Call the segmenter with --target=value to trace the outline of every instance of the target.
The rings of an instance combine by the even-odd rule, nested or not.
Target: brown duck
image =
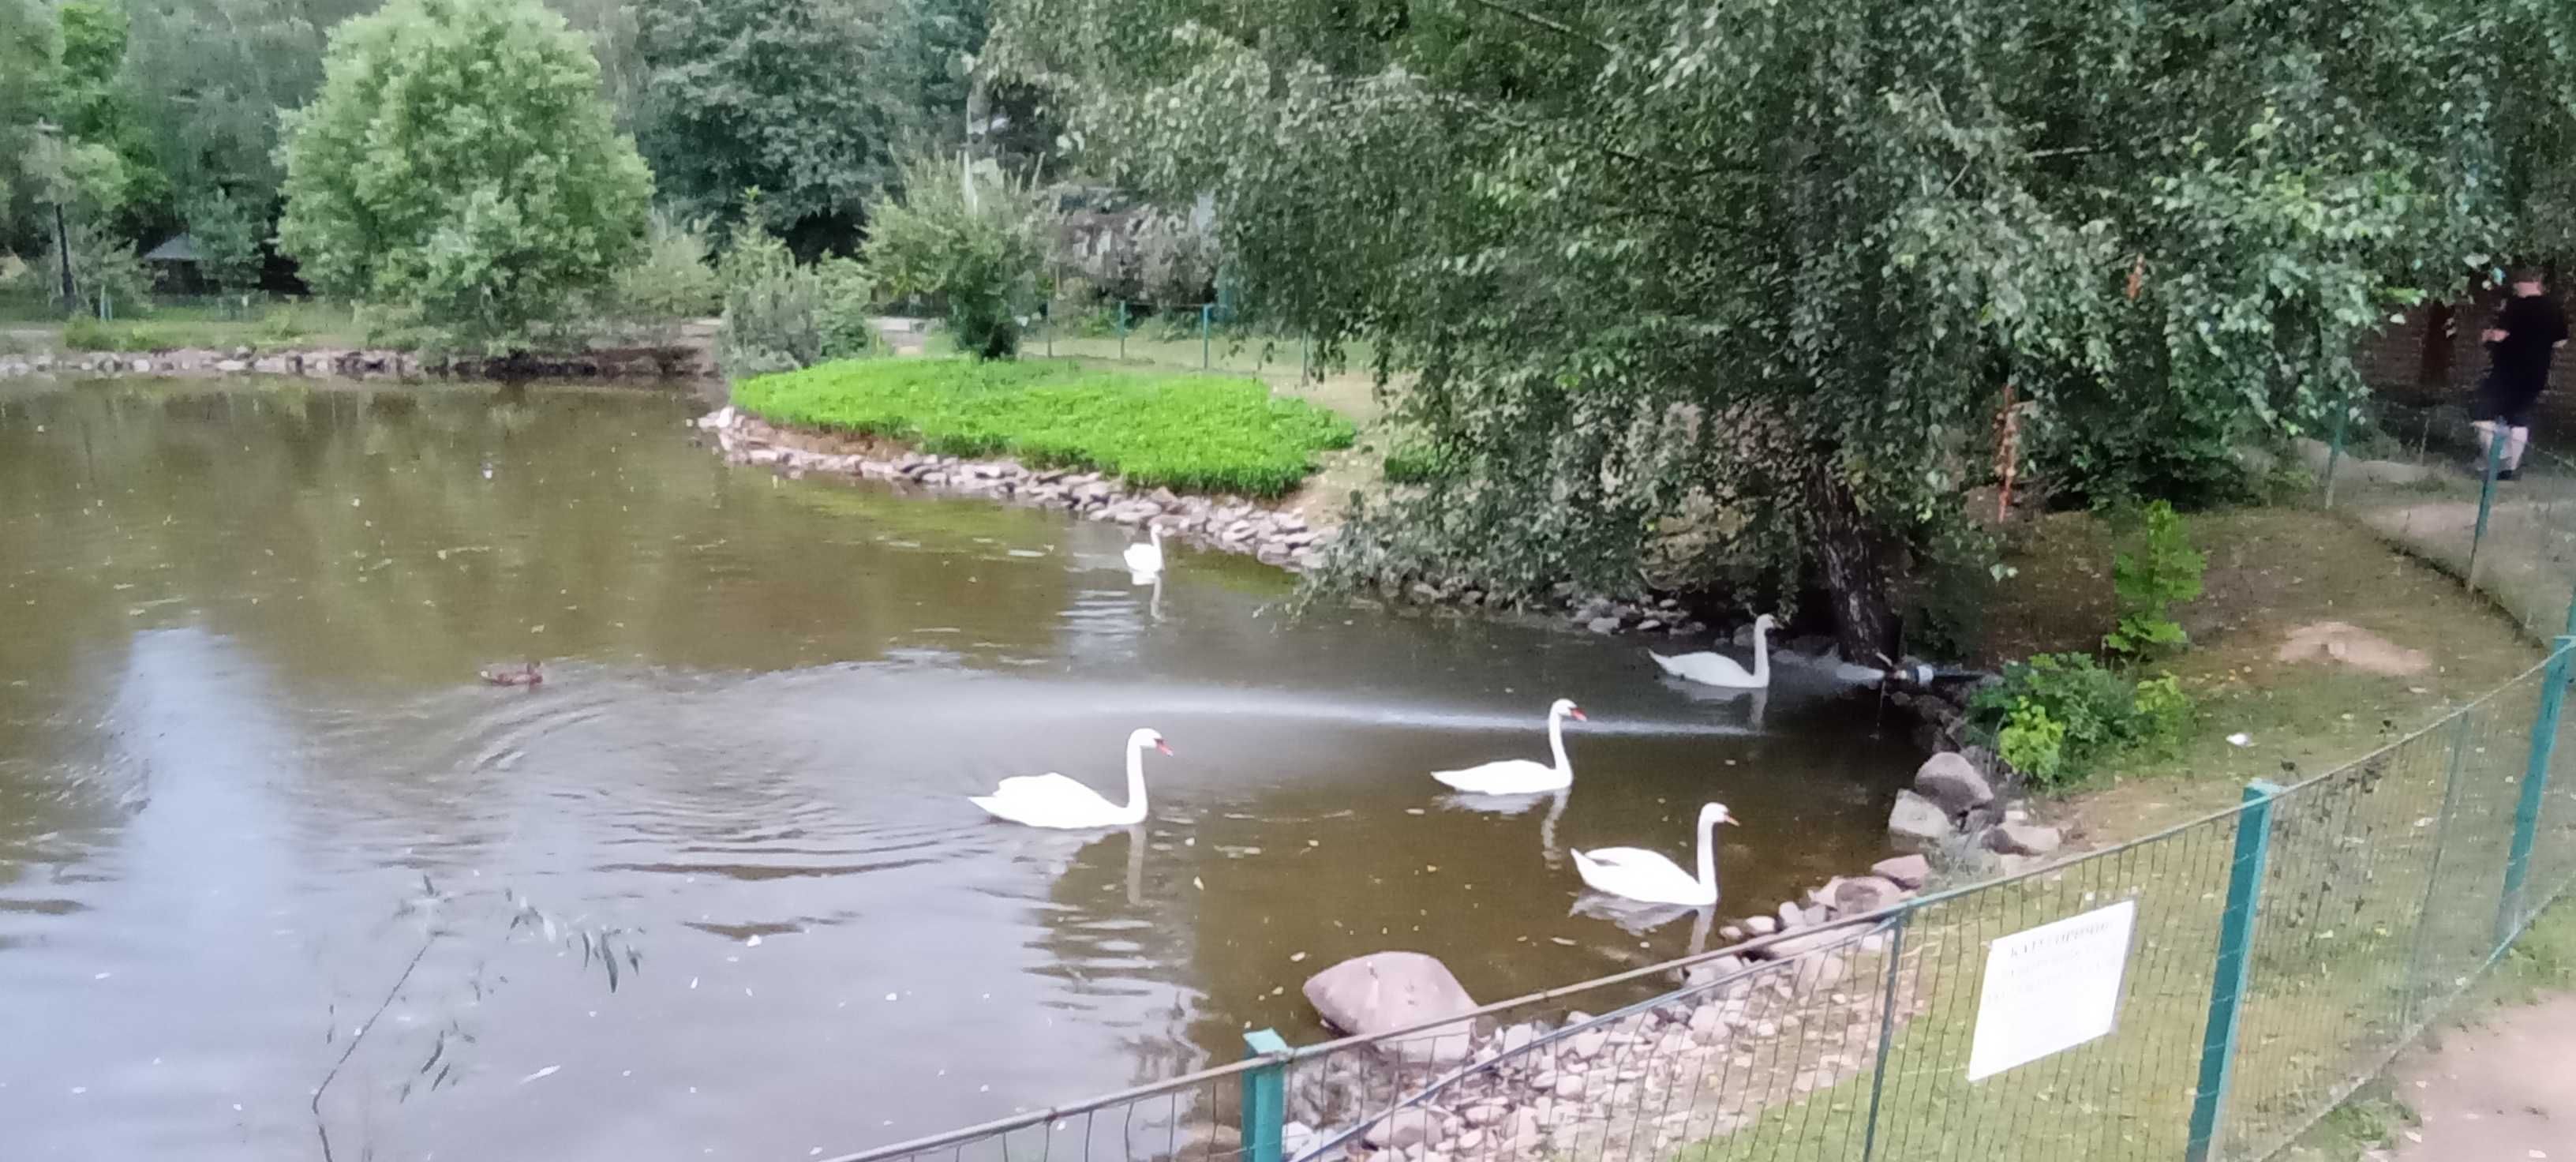
[[[535,687],[544,680],[536,661],[529,661],[518,667],[499,665],[486,667],[480,673],[481,680],[487,684],[498,686],[516,686]]]

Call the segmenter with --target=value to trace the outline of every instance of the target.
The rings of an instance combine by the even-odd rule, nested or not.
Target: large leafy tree
[[[652,181],[631,142],[612,131],[595,61],[583,40],[533,0],[396,0],[381,11],[343,24],[333,34],[320,95],[288,119],[280,248],[301,263],[305,279],[328,293],[403,309],[463,344],[498,352],[523,345],[542,323],[562,317],[640,251]]]
[[[56,40],[53,18],[39,0],[0,0],[0,249],[32,249],[31,241],[42,234],[33,224],[39,175],[34,165],[55,80]]]
[[[765,227],[784,233],[803,250],[847,243],[855,233],[864,200],[894,177],[897,146],[912,137],[961,133],[966,93],[964,58],[982,39],[981,8],[931,0],[834,0],[789,4],[758,0],[650,0],[638,12],[636,45],[647,76],[638,118],[638,136],[668,196],[688,213],[739,221],[749,190]]]
[[[2352,391],[2351,344],[2421,287],[2450,285],[2525,213],[2497,179],[2530,149],[2505,127],[2565,115],[2570,92],[2572,30],[2567,7],[2547,0],[1969,0],[1806,5],[1558,0],[1290,0],[1251,8],[1182,0],[1008,0],[993,53],[1009,73],[1060,92],[1091,164],[1171,199],[1214,190],[1225,248],[1252,298],[1335,347],[1364,337],[1393,384],[1394,409],[1446,469],[1426,486],[1361,511],[1338,564],[1345,577],[1472,576],[1489,588],[1532,590],[1564,577],[1597,586],[1822,582],[1848,654],[1896,652],[1890,577],[1959,520],[1959,492],[1987,471],[1998,408],[2019,402],[2031,465],[2074,493],[2206,494],[2232,442],[2299,424]]]
[[[255,209],[263,229],[283,173],[276,159],[279,111],[307,104],[321,85],[323,53],[330,29],[344,19],[378,8],[377,0],[160,0],[131,6],[132,26],[124,73],[154,151],[181,205],[190,207],[224,193]]]

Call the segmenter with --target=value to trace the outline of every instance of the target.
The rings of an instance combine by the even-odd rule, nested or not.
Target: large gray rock
[[[1882,860],[1872,865],[1873,873],[1905,889],[1918,890],[1928,881],[1931,871],[1928,859],[1919,853]]]
[[[1377,1036],[1471,1013],[1478,1006],[1443,963],[1421,953],[1390,951],[1349,959],[1315,974],[1303,984],[1303,994],[1328,1023],[1350,1035]],[[1385,1047],[1409,1060],[1454,1061],[1465,1057],[1471,1040],[1471,1024],[1462,1021],[1413,1034]]]
[[[2062,845],[2062,833],[2055,828],[2020,822],[2005,822],[1986,833],[1985,844],[1988,849],[2005,855],[2044,856],[2054,853]]]
[[[1837,877],[1813,894],[1831,906],[1839,915],[1856,916],[1874,912],[1898,903],[1912,893],[1892,881],[1875,876],[1860,877]]]
[[[1953,832],[1949,813],[1936,803],[1910,790],[1900,790],[1888,824],[1890,832],[1900,838],[1927,844],[1939,843],[1950,838]]]
[[[1931,756],[1920,766],[1914,780],[1914,789],[1954,817],[1992,802],[1996,796],[1989,782],[1968,759],[1955,752],[1945,752]]]

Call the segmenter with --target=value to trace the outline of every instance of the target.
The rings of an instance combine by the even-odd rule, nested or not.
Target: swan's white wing
[[[1117,809],[1095,790],[1062,774],[1050,773],[1046,775],[1015,777],[1002,780],[993,795],[970,797],[970,801],[991,814],[1010,821],[1039,826],[1066,827],[1096,826],[1100,819],[1115,815]]]
[[[1136,544],[1127,546],[1124,552],[1124,560],[1132,573],[1151,573],[1159,571],[1163,565],[1163,557],[1160,549],[1150,544]]]
[[[1533,761],[1516,759],[1492,762],[1460,770],[1432,772],[1434,779],[1461,791],[1495,795],[1534,794],[1561,789],[1570,783],[1570,777],[1551,766]]]
[[[1750,672],[1732,659],[1721,654],[1703,651],[1671,657],[1655,655],[1655,660],[1666,672],[1689,681],[1718,686],[1750,686],[1755,684]]]
[[[1698,895],[1698,880],[1660,853],[1633,848],[1611,848],[1574,853],[1579,875],[1587,885],[1599,891],[1638,900],[1659,903],[1678,903]]]

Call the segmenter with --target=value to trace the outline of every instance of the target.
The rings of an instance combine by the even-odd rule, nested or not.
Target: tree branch
[[[1582,42],[1606,54],[1617,55],[1617,49],[1608,43],[1565,23],[1492,0],[1466,0],[1472,5],[1519,20],[1562,36]]]

